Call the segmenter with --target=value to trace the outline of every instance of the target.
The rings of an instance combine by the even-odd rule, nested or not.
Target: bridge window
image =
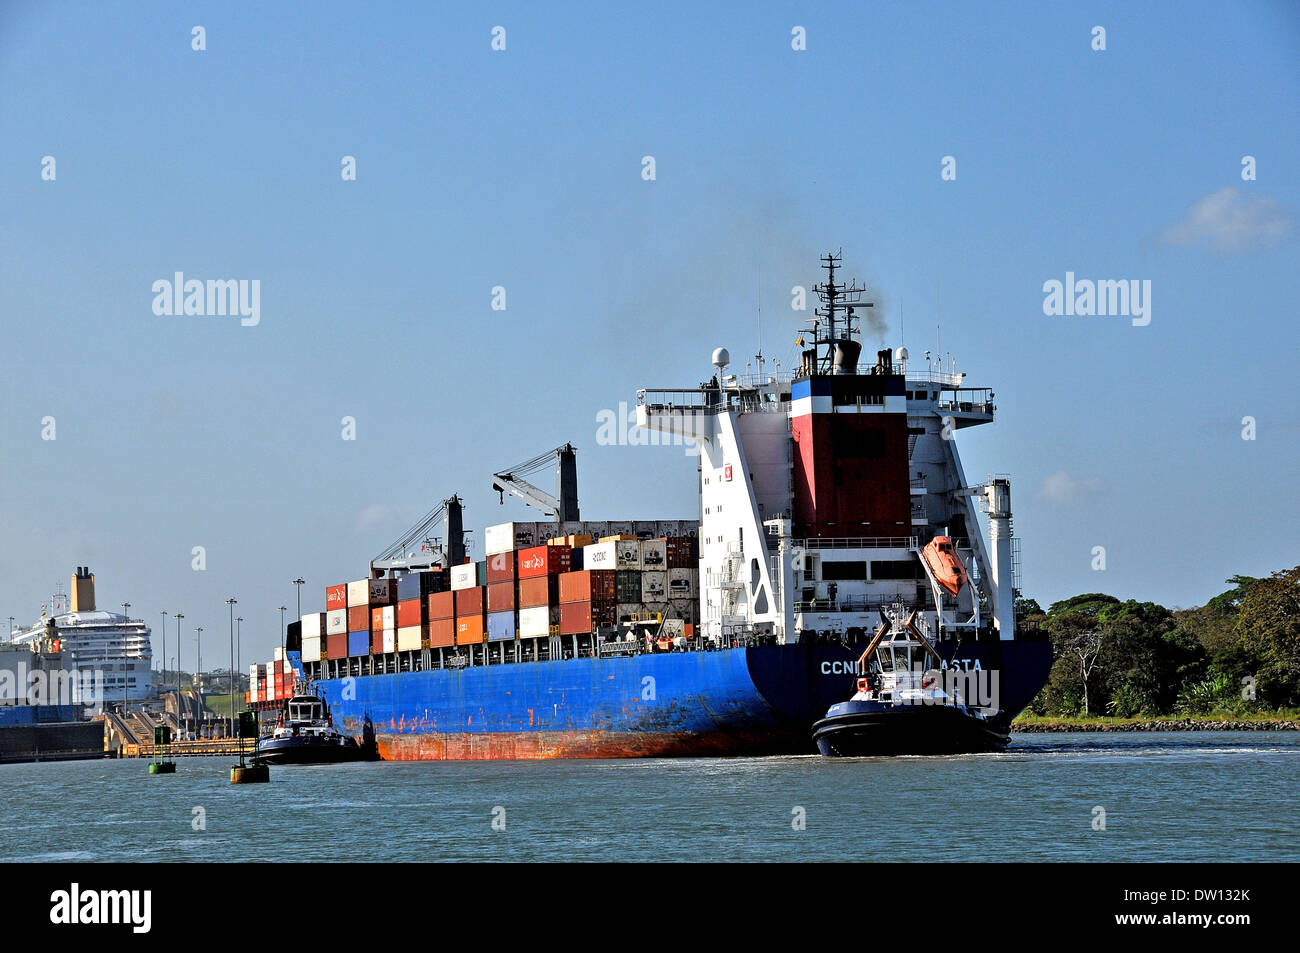
[[[825,581],[865,581],[867,577],[867,568],[866,561],[833,561],[825,558],[822,563],[822,574],[821,578]]]

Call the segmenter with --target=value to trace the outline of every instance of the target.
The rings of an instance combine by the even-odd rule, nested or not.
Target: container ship
[[[1016,624],[1017,545],[1012,533],[1009,477],[970,482],[958,457],[956,433],[994,420],[994,395],[936,359],[912,366],[905,348],[878,351],[874,364],[861,365],[860,318],[871,303],[858,283],[836,281],[839,255],[826,255],[814,313],[800,332],[800,365],[792,375],[767,374],[760,354],[757,374],[732,374],[726,348],[712,352],[713,379],[692,388],[638,390],[636,422],[653,442],[688,446],[697,463],[700,513],[692,520],[583,521],[579,516],[575,450],[568,444],[493,476],[493,488],[538,508],[546,519],[485,527],[483,559],[467,557],[460,499],[453,494],[370,564],[365,578],[326,587],[324,610],[301,616],[268,673],[258,668],[248,699],[256,708],[276,707],[292,692],[309,687],[327,702],[341,729],[359,739],[370,722],[382,758],[400,760],[582,758],[816,753],[811,726],[855,692],[861,665],[886,618],[906,614],[948,671],[968,680],[962,697],[1004,728],[1044,685],[1053,658],[1047,639]],[[554,465],[555,494],[534,487],[525,477]],[[941,536],[947,563],[923,558],[925,548]]]

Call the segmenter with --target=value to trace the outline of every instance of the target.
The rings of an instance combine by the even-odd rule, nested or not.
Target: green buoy
[[[158,759],[148,765],[148,773],[152,775],[161,774],[176,774],[176,762],[166,758],[166,747],[171,741],[171,730],[169,726],[161,725],[154,728],[154,745],[158,752]]]
[[[269,783],[269,765],[259,758],[259,731],[256,710],[245,710],[240,713],[238,737],[241,743],[240,752],[240,764],[230,768],[230,780],[231,784],[254,783]],[[255,740],[255,751],[251,761],[245,762],[242,743],[247,737]]]

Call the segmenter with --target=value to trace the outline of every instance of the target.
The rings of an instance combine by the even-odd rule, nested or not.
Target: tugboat
[[[262,761],[274,765],[330,764],[364,760],[364,751],[355,739],[336,730],[326,702],[315,694],[296,694],[286,702],[273,731],[260,742],[260,754]]]
[[[813,739],[822,755],[832,757],[953,754],[1000,751],[1009,743],[1009,735],[980,708],[968,704],[956,683],[983,674],[941,668],[941,659],[918,626],[916,611],[903,618],[900,606],[891,619],[886,615],[858,662],[857,690],[850,700],[832,705],[824,717],[813,725]]]

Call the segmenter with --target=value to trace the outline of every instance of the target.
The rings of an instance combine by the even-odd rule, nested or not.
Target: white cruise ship
[[[62,668],[76,673],[83,685],[102,684],[104,703],[110,708],[121,703],[124,697],[131,703],[151,699],[153,692],[151,674],[152,663],[151,630],[144,621],[96,608],[94,576],[87,567],[78,567],[72,579],[69,611],[60,611],[65,604],[58,595],[46,609],[39,623],[11,634],[10,641],[17,644],[31,644],[44,640],[64,657]]]

